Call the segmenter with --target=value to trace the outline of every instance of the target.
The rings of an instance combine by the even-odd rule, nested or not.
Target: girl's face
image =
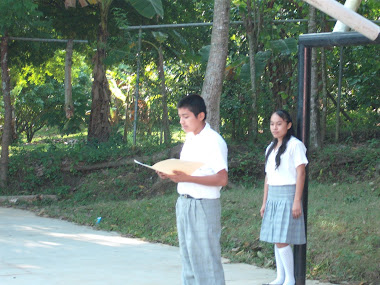
[[[291,122],[289,123],[283,119],[278,115],[275,113],[273,114],[272,115],[270,121],[270,129],[272,134],[274,138],[278,139],[279,141],[283,141],[282,140],[287,133],[287,131],[291,128],[292,124]]]

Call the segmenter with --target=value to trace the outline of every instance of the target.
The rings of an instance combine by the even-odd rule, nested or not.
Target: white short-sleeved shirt
[[[287,147],[285,151],[281,156],[281,161],[280,165],[276,170],[276,165],[275,158],[278,151],[278,147],[276,151],[272,150],[269,156],[265,167],[265,171],[267,176],[267,181],[268,185],[276,186],[285,185],[292,185],[296,184],[297,174],[296,169],[299,165],[303,164],[307,165],[308,161],[306,155],[306,148],[304,144],[299,140],[293,136],[288,140]],[[272,142],[267,148],[265,153],[267,153],[272,144]]]
[[[191,176],[206,176],[215,174],[224,169],[228,170],[227,157],[228,153],[227,146],[223,138],[206,123],[206,124],[202,131],[196,135],[193,133],[188,133],[180,155],[181,160],[203,162],[204,166],[196,170]],[[220,197],[220,189],[223,187],[217,186],[208,186],[194,183],[184,182],[179,182],[177,188],[178,194],[188,194],[195,198],[216,199]]]

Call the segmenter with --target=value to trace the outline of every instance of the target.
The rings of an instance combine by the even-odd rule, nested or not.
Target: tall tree
[[[8,172],[9,146],[11,141],[11,137],[12,131],[11,132],[12,116],[12,107],[10,95],[10,79],[8,67],[8,44],[9,38],[6,30],[4,35],[1,39],[1,60],[2,82],[2,89],[4,104],[4,108],[5,112],[4,117],[4,121],[2,137],[2,147],[0,163],[0,184],[2,188],[6,187],[7,183]]]
[[[258,46],[259,40],[259,36],[261,25],[261,20],[259,6],[260,4],[253,0],[247,0],[247,14],[244,18],[244,23],[247,35],[249,48],[250,77],[251,87],[252,109],[251,107],[252,114],[251,131],[251,135],[254,141],[256,141],[258,132],[258,114],[257,105],[258,91],[256,81],[257,74],[256,71],[256,54]]]
[[[110,99],[111,93],[106,76],[106,70],[104,62],[106,55],[106,49],[108,34],[107,28],[109,11],[112,0],[104,0],[99,2],[100,22],[98,29],[97,49],[93,60],[94,64],[93,75],[92,98],[91,110],[88,131],[88,139],[90,140],[95,139],[99,141],[106,141],[109,139],[111,128],[109,120],[110,110]]]
[[[321,68],[322,88],[322,102],[321,123],[321,146],[322,146],[325,140],[326,135],[326,131],[327,111],[327,101],[328,103],[327,96],[327,92],[328,88],[327,83],[327,77],[326,56],[326,52],[325,48],[321,48]]]
[[[111,5],[114,0],[81,0],[80,2],[83,7],[86,3],[98,5],[100,17],[100,21],[98,29],[97,48],[93,61],[94,61],[92,96],[92,101],[90,118],[88,130],[88,140],[107,141],[109,138],[111,130],[109,119],[110,109],[110,99],[111,93],[106,76],[105,60],[107,51],[106,51],[108,35],[108,18]],[[152,18],[156,13],[163,18],[163,12],[161,0],[124,0],[131,4],[142,16]],[[65,5],[71,7],[75,6],[76,0],[65,0]]]
[[[66,49],[65,66],[65,79],[64,83],[65,87],[65,108],[66,116],[69,120],[74,114],[74,107],[72,95],[72,86],[71,75],[72,63],[73,45],[73,41],[71,38],[67,43]]]
[[[318,89],[318,69],[317,48],[312,48],[311,67],[311,79],[310,102],[310,109],[311,113],[310,122],[310,145],[312,149],[317,149],[321,147],[320,130],[319,110]],[[309,14],[308,33],[317,33],[316,14],[316,8],[312,6],[309,6]]]
[[[171,137],[170,136],[170,132],[168,115],[167,100],[167,93],[165,79],[164,65],[164,61],[163,42],[167,40],[167,35],[161,33],[154,35],[158,42],[159,40],[158,55],[158,73],[159,73],[162,101],[162,124],[164,136],[164,143],[166,144],[170,144]]]
[[[11,90],[9,68],[8,62],[9,56],[8,48],[9,40],[8,34],[12,33],[13,36],[22,34],[25,30],[29,30],[29,28],[22,29],[24,25],[28,25],[32,19],[37,20],[33,17],[40,15],[36,11],[37,6],[30,0],[21,0],[19,1],[5,0],[0,1],[0,35],[2,35],[1,40],[1,65],[2,85],[2,89],[4,104],[4,121],[2,137],[2,146],[0,162],[0,187],[7,187],[8,174],[9,148],[12,137],[12,106],[10,92]]]
[[[203,85],[201,94],[205,101],[208,112],[207,120],[213,129],[219,131],[220,117],[220,97],[222,92],[222,88],[228,48],[228,42],[230,10],[230,0],[215,0],[214,5],[214,10],[213,23],[210,52],[206,70],[205,79]]]

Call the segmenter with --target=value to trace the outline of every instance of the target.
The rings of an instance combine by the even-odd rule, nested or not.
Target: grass
[[[360,182],[348,184],[323,184],[309,183],[307,265],[307,278],[331,282],[349,281],[353,284],[379,284],[380,280],[380,198],[379,179],[371,182]],[[174,185],[165,194],[149,198],[121,200],[117,191],[107,197],[86,197],[87,202],[83,204],[82,190],[66,199],[53,203],[39,201],[31,204],[18,205],[37,211],[41,214],[72,221],[79,224],[95,226],[96,218],[102,216],[102,221],[96,226],[103,230],[115,231],[127,236],[143,238],[148,241],[164,243],[177,246],[177,238],[174,209],[177,196]],[[234,262],[242,262],[270,268],[274,268],[273,245],[258,241],[261,222],[259,211],[262,200],[262,185],[255,188],[235,188],[222,190],[222,246],[223,256]]]
[[[328,278],[333,281],[354,279],[359,280],[374,280],[375,283],[380,281],[380,199],[379,178],[377,184],[365,182],[350,184],[317,185],[312,188],[309,205],[309,240],[308,244],[309,250],[308,261],[310,265],[310,275]]]
[[[122,141],[120,136],[112,137],[109,142],[97,145],[87,144],[83,135],[72,137],[54,137],[53,133],[37,136],[34,144],[13,146],[10,161],[10,187],[0,190],[0,195],[55,194],[61,198],[57,202],[37,201],[10,205],[33,210],[42,215],[68,220],[83,225],[95,226],[105,230],[118,232],[124,235],[177,246],[177,236],[175,222],[175,206],[177,194],[173,183],[156,187],[157,176],[153,171],[132,165],[115,168],[106,168],[89,172],[61,172],[62,165],[88,165],[121,159],[152,155],[165,150],[165,145],[157,145],[157,139],[149,135],[144,143],[139,136],[139,144],[134,147]],[[318,152],[310,153],[307,262],[307,278],[336,283],[343,281],[357,285],[380,284],[380,140],[372,139],[366,143],[347,145],[328,145]],[[222,192],[222,237],[221,241],[223,256],[234,262],[242,262],[274,269],[273,245],[258,241],[261,219],[259,212],[262,203],[263,153],[266,143],[256,144],[229,144],[229,168],[230,184]],[[177,142],[183,138],[183,132],[172,130]],[[100,224],[96,224],[96,217],[102,217]],[[150,164],[157,161],[143,161]]]

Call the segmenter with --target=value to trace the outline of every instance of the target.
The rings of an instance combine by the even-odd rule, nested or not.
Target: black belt
[[[180,196],[185,198],[188,199],[202,200],[202,198],[195,198],[190,195],[186,194],[180,194]]]

